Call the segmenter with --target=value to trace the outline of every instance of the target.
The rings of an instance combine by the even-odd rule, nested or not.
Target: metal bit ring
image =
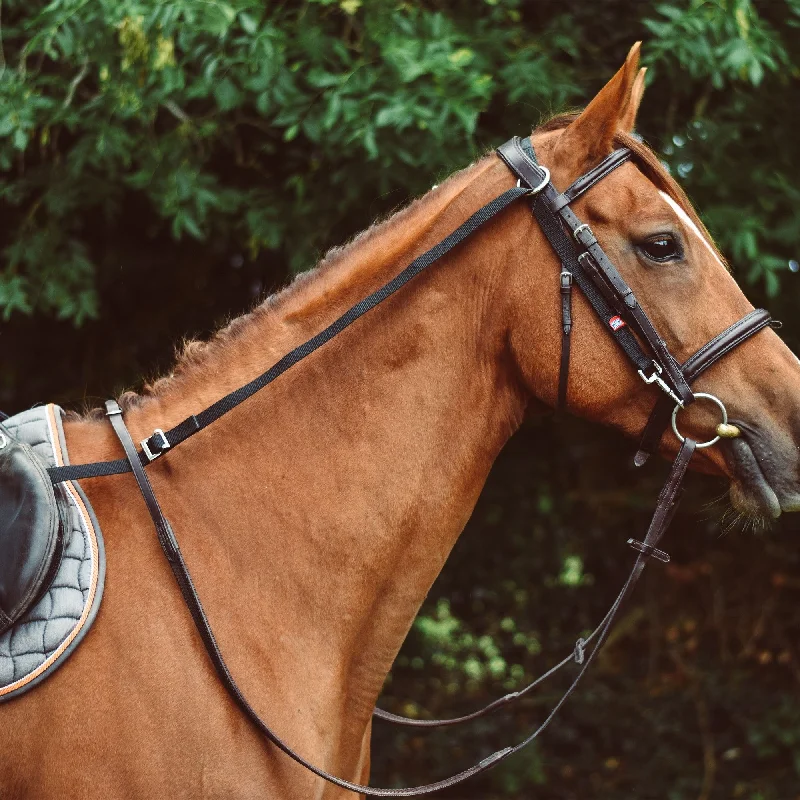
[[[726,408],[722,401],[712,394],[698,392],[694,394],[695,399],[706,399],[716,404],[720,410],[722,415],[722,425],[728,425],[728,417]],[[683,409],[680,405],[676,405],[672,413],[671,424],[674,433],[681,443],[685,442],[685,437],[680,434],[677,428],[676,420],[678,412]],[[696,445],[697,449],[709,447],[717,443],[721,437],[718,435],[708,441]]]

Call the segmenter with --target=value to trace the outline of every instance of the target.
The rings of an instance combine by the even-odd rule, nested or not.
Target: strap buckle
[[[560,274],[560,285],[562,290],[568,290],[572,288],[573,282],[573,274],[567,270],[563,270]]]
[[[529,189],[529,195],[535,195],[542,191],[550,182],[551,177],[548,168],[542,165],[536,164],[537,168],[543,172],[543,177],[538,185]],[[517,184],[518,188],[522,188],[522,179],[518,177]]]
[[[164,453],[163,452],[171,447],[171,446],[163,430],[157,427],[150,437],[141,441],[140,444],[149,462],[153,461]]]
[[[591,228],[588,223],[581,223],[573,232],[573,236],[576,241],[588,249],[592,245],[597,241]]]
[[[647,385],[654,384],[676,403],[680,408],[684,408],[684,404],[664,380],[660,377],[663,371],[662,367],[653,359],[652,364],[654,369],[651,375],[646,375],[643,369],[638,370],[638,374]]]
[[[670,563],[670,556],[666,552],[652,546],[631,538],[627,542],[627,544],[637,551],[649,557],[653,557],[665,563]]]
[[[583,665],[585,658],[585,647],[587,643],[583,638],[578,638],[575,644],[573,655],[575,662],[579,665]]]

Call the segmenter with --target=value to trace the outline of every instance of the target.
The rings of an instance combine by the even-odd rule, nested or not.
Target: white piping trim
[[[11,693],[33,681],[49,669],[62,655],[83,628],[86,623],[92,608],[97,588],[99,561],[97,540],[93,525],[84,510],[83,504],[70,481],[63,484],[72,503],[78,512],[81,522],[84,526],[84,530],[89,536],[92,569],[90,574],[89,593],[80,618],[67,636],[53,653],[40,665],[30,673],[10,684],[0,687],[0,696]],[[59,466],[63,466],[63,460],[55,443],[57,432],[54,428],[54,420],[55,408],[53,404],[48,404],[46,416],[51,445],[54,451],[55,463]]]
[[[686,212],[675,200],[662,190],[659,190],[659,194],[668,204],[678,216],[681,221],[690,229],[705,246],[713,256],[720,266],[724,266],[717,253],[714,248]]]

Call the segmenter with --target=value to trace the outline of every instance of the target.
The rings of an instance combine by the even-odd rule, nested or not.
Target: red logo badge
[[[612,330],[616,331],[626,326],[625,321],[618,315],[611,318],[608,323]]]

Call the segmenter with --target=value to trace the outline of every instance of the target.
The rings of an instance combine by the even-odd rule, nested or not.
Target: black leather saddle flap
[[[28,445],[13,438],[6,429],[0,424],[0,634],[13,625],[39,598],[46,591],[56,572],[63,548],[63,538],[59,510],[53,486],[43,464]]]

